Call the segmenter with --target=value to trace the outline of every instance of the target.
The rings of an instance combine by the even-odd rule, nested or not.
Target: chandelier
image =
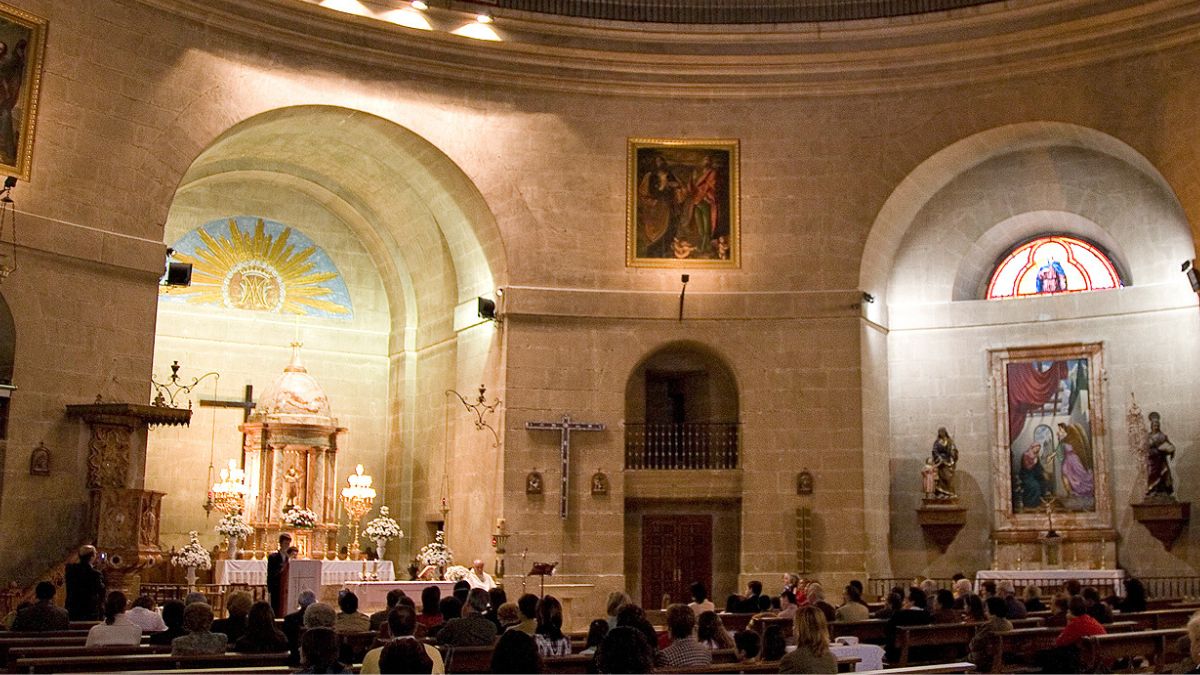
[[[215,508],[229,515],[241,512],[244,507],[245,499],[248,489],[245,483],[245,472],[236,466],[235,460],[230,459],[228,468],[222,468],[219,475],[220,479],[214,484],[210,493],[210,501]]]
[[[344,487],[341,492],[343,504],[354,525],[353,546],[354,556],[358,557],[360,551],[359,536],[359,520],[371,509],[377,493],[375,489],[371,487],[373,480],[371,476],[363,473],[364,469],[363,464],[357,464],[356,472],[348,477],[348,487]]]

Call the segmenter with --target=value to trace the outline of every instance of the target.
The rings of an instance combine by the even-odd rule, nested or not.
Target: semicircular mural
[[[347,287],[339,271],[325,251],[297,229],[265,218],[250,216],[236,216],[211,221],[191,230],[172,245],[175,259],[193,264],[192,284],[187,287],[178,288],[162,287],[161,297],[165,300],[242,310],[327,318],[352,319],[353,310]]]

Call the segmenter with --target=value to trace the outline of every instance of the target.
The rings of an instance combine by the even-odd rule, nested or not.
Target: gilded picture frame
[[[989,352],[994,418],[994,445],[992,451],[992,476],[996,530],[1044,530],[1048,527],[1047,502],[1052,503],[1054,527],[1069,529],[1111,528],[1112,506],[1103,385],[1103,352],[1101,343],[1091,343],[994,350]]]
[[[737,139],[677,139],[629,138],[627,146],[627,236],[626,265],[632,267],[700,269],[735,269],[741,266],[740,198],[740,145]]]
[[[48,21],[8,4],[0,2],[0,107],[0,173],[26,181],[30,180],[38,103],[43,69]]]

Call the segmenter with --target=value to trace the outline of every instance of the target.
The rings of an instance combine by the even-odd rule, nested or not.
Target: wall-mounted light
[[[862,301],[869,304],[874,303],[876,299],[872,294],[866,292],[862,292]]]
[[[428,9],[428,4],[422,0],[413,0],[409,5],[414,9],[420,11],[424,11]]]
[[[464,25],[450,32],[453,34],[474,39],[488,41],[501,41],[502,39],[491,26],[493,19],[489,14],[480,14],[476,16],[475,21]]]
[[[1187,260],[1182,264],[1181,268],[1187,277],[1193,291],[1199,293],[1200,293],[1200,270],[1198,270],[1193,260]]]
[[[417,3],[413,3],[413,7],[397,9],[387,12],[379,16],[380,19],[398,25],[409,28],[428,31],[434,28],[426,16],[415,7]]]
[[[160,280],[160,286],[175,287],[185,287],[190,286],[191,282],[193,265],[189,263],[174,261],[170,259],[176,251],[172,248],[166,250],[167,258],[166,271],[164,275]]]
[[[477,314],[479,318],[486,320],[497,321],[496,306],[495,301],[484,297],[477,297]]]

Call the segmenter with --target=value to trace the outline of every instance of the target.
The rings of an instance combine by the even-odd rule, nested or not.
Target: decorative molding
[[[603,3],[592,0],[495,0],[491,2],[472,3],[490,9],[494,7],[525,12],[599,20],[685,24],[748,24],[847,21],[909,15],[950,10],[994,2],[999,0],[792,0],[785,2],[743,4],[720,0],[607,0]]]
[[[418,31],[370,17],[347,14],[301,0],[138,0],[143,4],[201,23],[209,32],[223,30],[260,44],[293,49],[361,66],[390,68],[426,77],[536,90],[661,98],[758,98],[766,96],[834,96],[918,90],[1005,79],[1155,53],[1200,40],[1200,5],[1191,0],[1153,0],[1132,4],[1118,0],[1013,0],[940,13],[852,22],[777,24],[757,26],[687,26],[609,22],[518,13],[498,15],[495,26],[505,41],[484,43],[450,34],[447,27],[471,20],[471,14],[436,8],[427,13],[444,30]],[[663,52],[672,54],[670,68],[659,66]]]

